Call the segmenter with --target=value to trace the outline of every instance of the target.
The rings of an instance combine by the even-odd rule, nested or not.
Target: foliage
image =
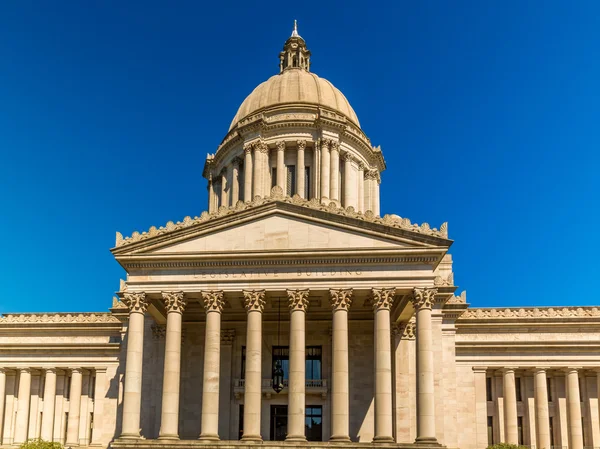
[[[64,449],[60,443],[56,442],[45,441],[41,439],[33,439],[29,440],[21,445],[19,449]]]
[[[527,446],[520,445],[505,443],[496,443],[498,444],[491,445],[486,448],[488,449],[531,449]]]

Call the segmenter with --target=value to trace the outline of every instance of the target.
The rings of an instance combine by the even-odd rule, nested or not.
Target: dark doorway
[[[288,409],[287,405],[271,405],[271,418],[270,439],[273,441],[281,441],[285,440],[287,432],[287,419]]]

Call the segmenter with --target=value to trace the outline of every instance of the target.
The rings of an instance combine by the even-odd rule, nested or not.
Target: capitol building
[[[127,273],[107,312],[6,314],[0,317],[0,444],[4,449],[38,437],[70,447],[112,447],[116,449],[298,447],[373,448],[377,447],[482,449],[495,442],[519,443],[538,449],[600,447],[600,307],[531,307],[494,309],[470,307],[465,292],[457,292],[448,225],[417,224],[400,215],[380,215],[381,173],[387,168],[381,147],[372,145],[348,100],[331,82],[314,74],[308,46],[295,27],[273,66],[275,74],[257,87],[242,103],[219,147],[206,157],[202,175],[207,181],[208,211],[125,237],[118,232],[112,254]],[[498,283],[489,289],[502,289],[500,266]]]

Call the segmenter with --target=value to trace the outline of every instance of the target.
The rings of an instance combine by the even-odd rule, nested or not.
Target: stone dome
[[[274,76],[256,87],[253,91],[243,102],[239,108],[231,124],[229,130],[233,129],[238,122],[245,117],[262,109],[276,105],[293,104],[306,104],[322,106],[339,112],[360,128],[356,114],[346,98],[331,82],[301,68],[290,68]]]

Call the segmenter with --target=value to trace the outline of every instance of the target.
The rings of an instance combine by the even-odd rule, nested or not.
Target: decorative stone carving
[[[363,171],[363,173],[365,169],[365,165],[364,162],[360,161],[358,164],[358,167],[359,171]]]
[[[145,314],[149,304],[149,301],[146,297],[145,292],[133,292],[131,293],[124,293],[123,301],[130,311],[130,313],[139,312]]]
[[[435,301],[435,296],[437,293],[437,288],[414,288],[413,293],[411,297],[411,301],[415,310],[426,309],[431,309]]]
[[[187,304],[186,300],[184,298],[184,293],[181,291],[177,292],[162,292],[162,297],[168,314],[169,313],[174,312],[182,314]]]
[[[244,300],[244,305],[247,311],[247,312],[256,311],[263,313],[265,304],[265,290],[243,290]]]
[[[411,223],[410,219],[396,216],[393,220],[389,220],[389,216],[377,217],[370,210],[363,213],[346,209],[337,205],[333,202],[328,202],[324,204],[315,199],[307,200],[300,198],[295,199],[284,195],[282,189],[274,190],[279,186],[275,186],[271,191],[271,197],[255,196],[252,202],[239,202],[234,206],[221,206],[216,212],[210,213],[206,211],[193,218],[188,216],[178,223],[169,222],[167,226],[158,228],[152,227],[150,232],[134,232],[131,237],[125,238],[118,232],[116,243],[117,247],[123,246],[181,229],[200,224],[225,216],[250,209],[277,201],[343,216],[417,233],[448,239],[448,227],[447,223],[442,224],[439,230],[426,223],[420,225]]]
[[[352,297],[353,289],[330,289],[330,303],[333,310],[348,310],[351,305],[352,301]]]
[[[277,150],[282,151],[284,151],[286,146],[286,142],[284,141],[277,141],[276,144]]]
[[[155,340],[162,339],[166,338],[166,325],[156,324],[152,324],[151,329],[152,335]]]
[[[299,140],[295,143],[297,143],[297,148],[300,150],[304,150],[306,146],[306,140]]]
[[[553,319],[576,318],[596,318],[600,317],[600,308],[596,307],[565,307],[561,308],[547,307],[542,307],[538,308],[516,308],[494,309],[467,309],[464,314],[460,317],[460,320],[485,320],[496,319],[500,320],[511,319]]]
[[[222,312],[224,305],[223,295],[223,291],[202,291],[201,293],[203,298],[203,302],[206,313],[213,311],[220,313]]]
[[[436,276],[434,279],[434,285],[437,286],[454,286],[454,275],[452,272],[446,277],[440,276]]]
[[[223,344],[227,344],[231,345],[232,344],[236,334],[235,329],[223,329],[225,330],[221,330],[221,343]]]
[[[385,309],[389,310],[393,303],[395,296],[395,289],[383,289],[373,288],[372,291],[373,303],[372,303],[374,311],[375,310]]]
[[[377,169],[369,169],[364,171],[364,179],[367,180],[377,180],[378,176],[379,176],[378,173]]]
[[[127,289],[127,284],[125,280],[121,279],[119,281],[119,292],[125,292]]]
[[[342,158],[345,162],[348,161],[353,162],[355,159],[353,155],[349,152],[345,152],[342,154]]]
[[[82,313],[74,314],[68,313],[40,314],[32,313],[30,314],[7,314],[0,316],[0,324],[4,324],[37,323],[41,324],[78,323],[120,323],[121,321],[110,313]]]
[[[243,160],[241,157],[237,156],[232,159],[232,163],[233,167],[238,168],[243,164]]]
[[[458,296],[453,295],[446,303],[449,304],[465,304],[467,303],[466,294],[466,290],[465,290]]]
[[[330,148],[331,145],[333,141],[331,139],[323,138],[321,139],[320,140],[320,147],[321,149]]]
[[[412,318],[407,322],[403,323],[399,326],[399,330],[401,337],[401,339],[406,340],[414,340],[416,337],[416,321]]]
[[[248,154],[251,153],[253,148],[251,144],[249,143],[245,143],[243,147],[244,153]]]
[[[331,141],[330,147],[330,151],[335,151],[339,152],[340,148],[340,143],[336,141]]]
[[[289,306],[290,312],[297,311],[302,311],[306,312],[309,304],[308,295],[309,297],[309,290],[287,290],[287,293],[289,301]]]
[[[127,309],[127,306],[116,297],[113,297],[112,302],[112,309]]]

